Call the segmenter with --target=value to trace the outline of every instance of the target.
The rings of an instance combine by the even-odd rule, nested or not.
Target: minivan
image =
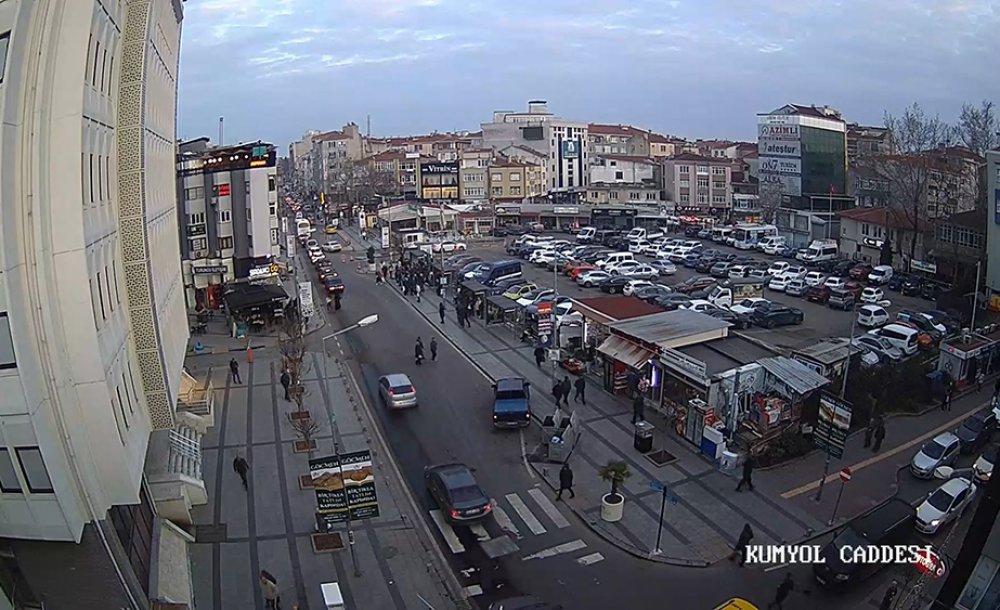
[[[596,266],[601,269],[605,269],[608,264],[617,264],[626,261],[634,261],[635,258],[632,252],[616,252],[609,255],[605,258],[596,262]]]
[[[576,241],[580,243],[592,243],[597,233],[596,229],[592,227],[584,227],[577,233],[576,237]]]
[[[824,261],[836,259],[838,256],[838,249],[837,242],[833,240],[814,240],[806,250],[801,255],[796,257],[797,258],[808,265],[814,265]]]
[[[494,286],[498,281],[510,279],[521,278],[522,274],[521,262],[518,260],[505,260],[489,264],[477,273],[478,280],[483,284],[487,286]]]
[[[878,265],[871,270],[868,276],[867,280],[870,285],[880,285],[887,284],[893,276],[894,271],[892,267],[888,265]]]
[[[918,348],[918,337],[920,333],[917,329],[899,324],[893,323],[871,332],[888,340],[902,351],[907,356],[914,354]]]
[[[758,250],[767,253],[773,253],[776,249],[785,245],[786,241],[785,237],[779,236],[768,236],[760,239],[754,247]]]

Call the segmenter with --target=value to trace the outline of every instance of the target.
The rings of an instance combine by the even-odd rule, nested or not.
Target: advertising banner
[[[337,523],[350,520],[368,519],[379,516],[374,471],[370,450],[364,450],[309,460],[310,472],[317,500],[317,511],[327,523]]]
[[[760,138],[758,142],[758,152],[761,157],[769,156],[788,157],[801,157],[801,143],[797,140],[777,140],[769,138]]]
[[[290,258],[294,256],[295,252],[295,239],[293,235],[289,234],[286,237],[286,256]]]
[[[388,226],[383,226],[381,229],[381,245],[382,249],[388,249],[390,245],[390,230]]]
[[[759,172],[764,173],[799,176],[801,175],[801,160],[798,158],[761,156],[759,159]]]
[[[300,307],[300,311],[303,316],[312,316],[315,312],[315,307],[313,299],[312,283],[308,281],[298,283],[298,291]]]
[[[783,125],[761,124],[758,127],[758,139],[787,140],[800,140],[800,133],[798,125]]]
[[[546,346],[551,345],[551,335],[553,327],[552,322],[552,315],[553,307],[551,302],[538,303],[537,312],[538,321],[537,326],[539,343]]]
[[[825,391],[820,394],[818,419],[814,434],[815,445],[819,448],[827,451],[832,456],[838,459],[842,458],[846,440],[850,426],[852,409],[851,404]]]
[[[259,279],[267,277],[272,277],[278,275],[280,270],[279,266],[275,263],[249,268],[249,279]]]
[[[196,275],[219,274],[225,274],[227,269],[225,265],[214,265],[210,266],[192,266],[192,273]]]
[[[765,189],[773,186],[777,186],[781,193],[785,195],[796,197],[801,195],[801,177],[794,175],[783,175],[775,173],[771,173],[759,172],[759,184]]]
[[[575,140],[563,140],[561,143],[561,151],[563,159],[575,159],[579,157],[579,143]]]

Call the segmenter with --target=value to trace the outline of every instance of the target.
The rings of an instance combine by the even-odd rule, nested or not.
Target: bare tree
[[[377,195],[387,196],[401,194],[401,186],[393,173],[380,167],[370,159],[365,159],[355,164],[354,172],[356,188],[362,197],[373,198]]]
[[[997,116],[993,102],[985,100],[977,107],[967,103],[963,105],[957,127],[959,139],[965,147],[979,155],[985,157],[987,151],[995,149],[1000,143],[1000,120]]]
[[[309,368],[305,360],[304,326],[296,319],[286,318],[279,339],[279,351],[282,356],[283,367],[289,374],[290,379],[289,396],[296,407],[296,412],[303,413],[303,402],[306,394],[302,380]]]
[[[314,437],[317,435],[321,428],[320,424],[314,420],[310,419],[296,419],[292,421],[292,428],[300,438],[305,449],[311,456],[314,449]]]
[[[758,185],[758,201],[761,211],[761,219],[764,224],[772,224],[775,220],[777,209],[781,207],[785,193],[784,183],[780,182],[767,182],[761,181]]]

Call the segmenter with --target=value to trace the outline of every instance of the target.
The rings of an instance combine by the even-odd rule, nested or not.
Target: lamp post
[[[361,319],[357,322],[336,332],[322,338],[321,343],[323,350],[323,381],[327,396],[330,396],[328,368],[328,352],[325,345],[327,341],[345,333],[374,324],[378,322],[378,314],[371,314]],[[355,539],[353,532],[349,504],[347,510],[347,521],[349,546],[355,577],[361,576],[361,572],[354,547]],[[340,448],[340,435],[336,423],[336,417],[328,412],[334,424],[333,428],[335,453],[339,464]]]

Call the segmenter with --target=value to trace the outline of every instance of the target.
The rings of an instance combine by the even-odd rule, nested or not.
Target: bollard
[[[247,359],[249,364],[253,364],[253,349],[251,346],[247,346]]]

